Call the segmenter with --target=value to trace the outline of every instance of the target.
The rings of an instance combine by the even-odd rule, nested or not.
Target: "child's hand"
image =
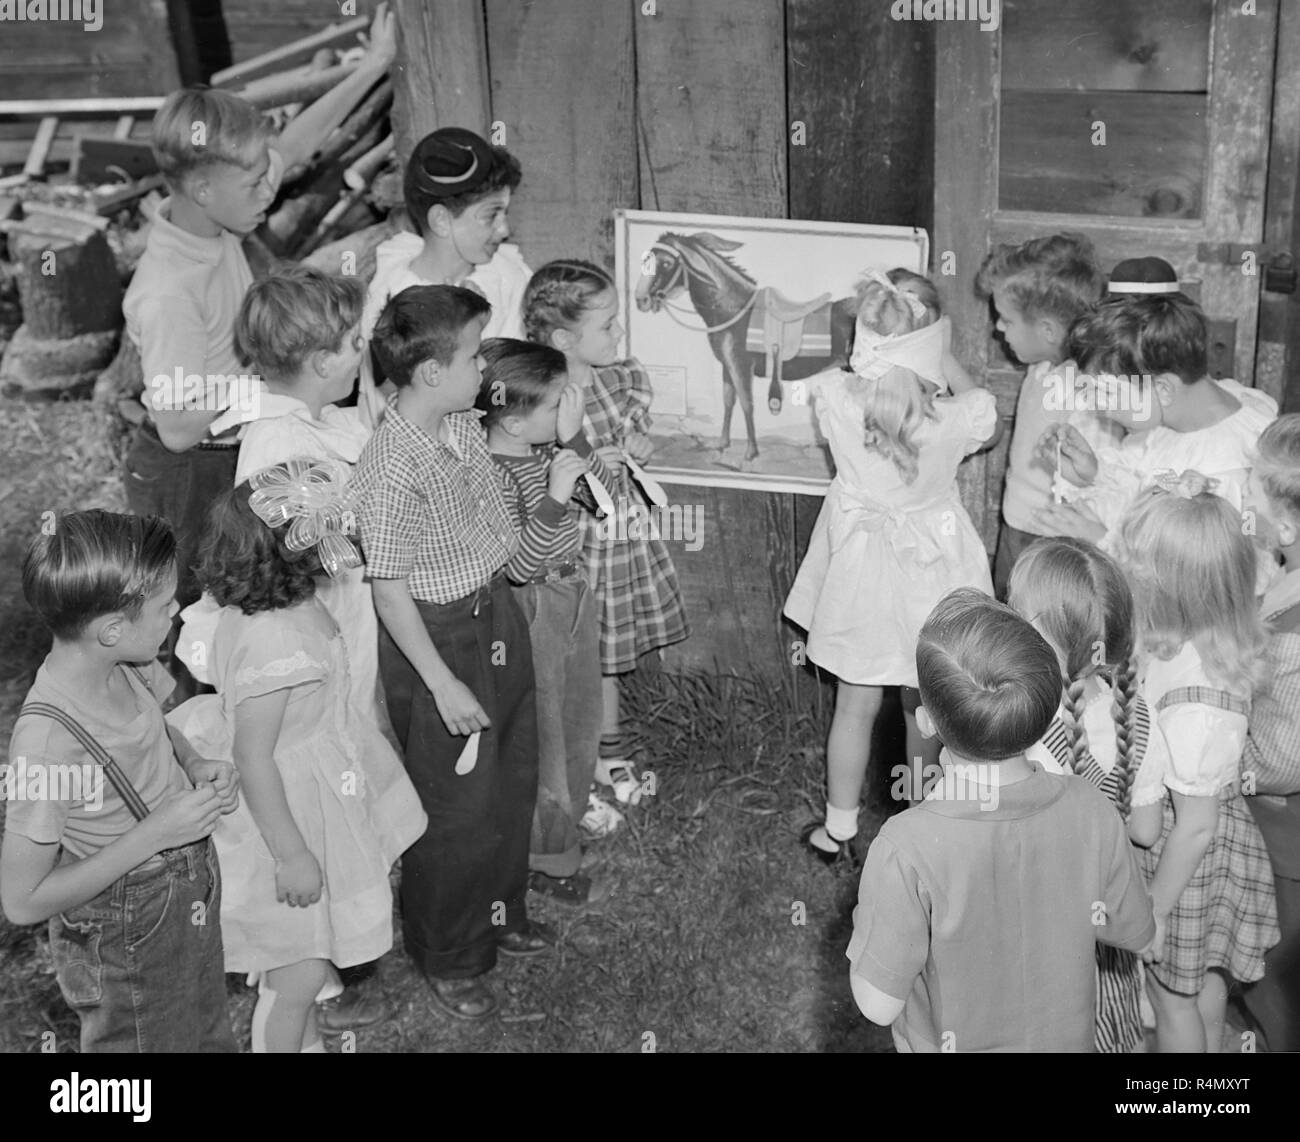
[[[276,863],[275,879],[277,900],[293,907],[306,907],[319,901],[322,892],[323,882],[319,864],[308,849],[304,848],[293,855]]]
[[[582,430],[585,401],[584,391],[580,385],[570,382],[561,393],[557,416],[557,438],[562,443],[569,441]]]
[[[1086,505],[1066,505],[1062,504],[1041,508],[1032,513],[1032,518],[1048,535],[1081,539],[1096,543],[1106,536],[1107,528],[1091,508]]]
[[[587,461],[575,451],[568,449],[563,449],[556,452],[550,464],[548,475],[548,495],[563,505],[573,496],[577,481],[588,469]]]
[[[1090,486],[1095,480],[1098,468],[1096,455],[1078,430],[1072,424],[1058,423],[1050,426],[1043,434],[1036,448],[1037,459],[1050,471],[1056,471],[1058,450],[1058,440],[1062,476],[1079,486]]]
[[[596,453],[613,475],[620,475],[624,467],[624,456],[623,449],[616,445],[609,445],[596,449]]]
[[[457,679],[453,679],[431,692],[440,715],[451,734],[464,737],[474,732],[490,728],[491,723],[486,713],[470,689]]]
[[[655,446],[650,437],[642,433],[630,433],[626,436],[624,445],[626,453],[635,461],[640,464],[648,462],[655,450]]]
[[[187,845],[209,836],[215,828],[221,812],[221,801],[213,785],[206,782],[197,788],[169,793],[159,805],[141,824],[150,828],[153,839],[153,852],[158,852]]]
[[[1161,962],[1163,958],[1164,945],[1167,934],[1167,918],[1157,913],[1155,917],[1156,923],[1156,932],[1150,944],[1140,953],[1143,962],[1148,964]]]
[[[201,758],[192,759],[186,771],[196,789],[206,783],[211,785],[218,795],[222,814],[229,814],[237,808],[239,801],[239,778],[237,769],[232,762]]]
[[[382,2],[377,7],[366,44],[366,49],[361,66],[368,66],[377,71],[387,71],[395,58],[397,45],[397,24],[395,15],[390,11],[387,2]]]

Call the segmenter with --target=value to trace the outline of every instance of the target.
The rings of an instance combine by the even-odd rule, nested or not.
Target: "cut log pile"
[[[149,145],[150,120],[162,97],[0,101],[0,119],[31,124],[31,146],[21,164],[0,167],[0,392],[33,400],[90,395],[127,412],[143,384],[137,356],[122,333],[121,298],[145,246],[152,217],[168,192]],[[398,227],[390,215],[402,200],[389,117],[394,93],[386,77],[365,92],[303,170],[290,173],[264,224],[244,242],[255,275],[280,260],[304,260],[329,271],[369,276],[373,272],[375,247]],[[236,93],[267,113],[278,129],[353,72],[361,55],[356,36],[370,24],[364,16],[293,42],[212,75],[212,86]],[[70,161],[51,161],[51,151],[66,122],[77,123]]]

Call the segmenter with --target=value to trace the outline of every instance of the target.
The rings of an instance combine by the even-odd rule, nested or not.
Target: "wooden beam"
[[[556,258],[578,256],[600,263],[613,264],[613,211],[640,205],[634,100],[633,6],[600,0],[568,0],[561,4],[520,4],[515,0],[487,0],[488,49],[493,69],[493,118],[504,127],[504,143],[523,165],[523,182],[511,208],[511,226],[518,231],[526,259],[535,266]]]
[[[59,125],[59,119],[54,116],[47,116],[41,120],[22,172],[27,177],[37,177],[43,173],[45,162]]]
[[[1269,158],[1264,237],[1266,254],[1259,272],[1264,276],[1269,258],[1275,254],[1290,252],[1294,262],[1300,262],[1300,70],[1280,62],[1300,58],[1300,6],[1286,3],[1280,7],[1272,123]],[[1255,374],[1256,386],[1278,398],[1283,412],[1300,412],[1300,290],[1289,294],[1265,290],[1261,291],[1259,337]]]
[[[481,0],[441,0],[435,5],[419,0],[392,0],[399,27],[398,54],[392,71],[395,99],[392,118],[399,160],[404,166],[416,142],[432,131],[442,126],[460,126],[486,134],[490,132],[491,114],[484,15]]]
[[[137,113],[152,113],[162,106],[164,96],[138,96],[137,97],[67,98],[40,100],[0,100],[0,118],[7,117],[31,118],[52,116],[63,117],[78,115],[105,115],[118,116]]]
[[[367,30],[371,22],[368,16],[360,16],[341,24],[331,25],[322,31],[281,46],[213,74],[210,81],[212,86],[227,88],[241,85],[252,79],[285,70],[289,65],[308,59],[316,52],[323,48],[345,49],[356,44],[358,34]]]

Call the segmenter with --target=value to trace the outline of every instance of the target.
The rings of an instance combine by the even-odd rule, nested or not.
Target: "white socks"
[[[828,836],[836,842],[844,842],[853,838],[858,833],[858,823],[859,809],[856,807],[850,810],[838,809],[828,802],[826,811],[825,830]]]

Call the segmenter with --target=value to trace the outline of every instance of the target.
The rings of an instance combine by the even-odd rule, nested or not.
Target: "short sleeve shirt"
[[[894,1026],[895,1041],[902,1051],[1091,1051],[1094,1043],[1094,944],[1100,941],[1139,951],[1155,934],[1152,906],[1122,822],[1106,797],[1079,777],[1051,775],[1038,768],[1027,779],[998,789],[997,806],[931,797],[886,822],[871,845],[863,872],[848,955],[856,974],[886,994],[906,1001]]]
[[[394,397],[379,428],[364,449],[349,486],[349,501],[355,510],[370,577],[377,579],[406,579],[413,599],[443,605],[467,596],[489,582],[514,554],[518,541],[476,411],[456,412],[444,417],[449,439],[441,442],[400,414]]]
[[[0,793],[6,800],[6,829],[40,844],[62,843],[71,856],[86,858],[132,829],[137,821],[92,757],[61,724],[42,715],[19,716],[10,743],[8,768]],[[174,682],[156,660],[140,669],[148,682],[147,687],[132,670],[119,665],[131,689],[133,704],[110,722],[85,707],[77,691],[53,676],[46,665],[40,667],[26,701],[52,704],[73,717],[100,744],[129,779],[151,812],[167,794],[192,787],[174,754],[159,703],[170,694]]]

